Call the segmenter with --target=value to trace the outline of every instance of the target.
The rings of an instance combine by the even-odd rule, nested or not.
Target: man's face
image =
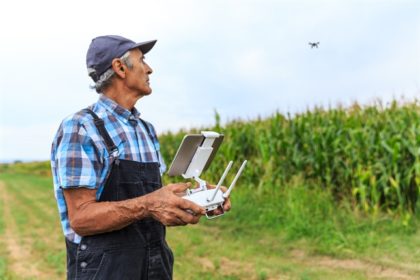
[[[126,78],[126,85],[132,90],[137,92],[141,96],[149,95],[152,91],[149,81],[149,75],[153,72],[149,65],[145,62],[144,57],[142,53],[139,49],[134,49],[130,51],[130,60],[133,66],[133,69],[127,69]]]

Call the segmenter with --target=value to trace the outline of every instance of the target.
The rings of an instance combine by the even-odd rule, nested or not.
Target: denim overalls
[[[172,252],[165,240],[165,226],[152,218],[147,218],[135,222],[122,229],[106,233],[83,237],[79,245],[66,239],[67,255],[67,279],[160,279],[172,279],[172,271],[174,259]],[[147,194],[161,188],[162,184],[159,166],[158,162],[146,163],[117,159],[112,163],[112,167],[99,201],[118,201],[133,198]],[[105,129],[103,121],[92,110],[86,109],[84,111],[92,115],[96,126],[100,133],[107,147],[108,153],[112,154],[116,147]],[[146,128],[150,134],[147,124],[144,124]]]

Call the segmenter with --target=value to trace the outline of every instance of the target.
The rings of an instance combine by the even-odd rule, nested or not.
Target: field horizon
[[[276,113],[268,118],[249,121],[237,120],[224,124],[220,124],[220,116],[216,113],[215,126],[160,135],[163,158],[172,159],[184,135],[202,130],[219,131],[225,133],[225,140],[213,163],[202,177],[210,182],[217,180],[229,160],[241,161],[246,159],[251,163],[245,171],[232,194],[232,210],[223,217],[209,221],[203,218],[198,225],[168,228],[167,239],[175,254],[174,279],[420,279],[420,203],[418,199],[420,179],[420,105],[416,102],[401,104],[395,102],[386,106],[360,106],[354,103],[351,107],[330,109],[316,108],[293,117]],[[49,160],[29,163],[21,162],[0,164],[0,279],[65,279],[65,247],[53,191]],[[179,177],[171,178],[164,175],[164,184],[175,181],[186,181]]]

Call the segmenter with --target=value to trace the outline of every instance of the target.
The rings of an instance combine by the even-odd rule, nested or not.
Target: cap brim
[[[151,50],[157,41],[158,40],[150,40],[152,41],[140,42],[142,43],[138,43],[131,49],[138,48],[139,48],[142,53],[145,54]]]

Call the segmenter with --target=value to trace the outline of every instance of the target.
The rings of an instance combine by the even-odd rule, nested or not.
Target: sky
[[[88,46],[95,36],[115,34],[123,36],[138,42],[157,39],[157,43],[151,52],[146,55],[146,61],[154,71],[150,78],[153,94],[139,100],[136,106],[142,114],[143,118],[153,123],[158,133],[214,124],[216,110],[224,123],[234,119],[250,119],[269,116],[277,111],[295,113],[318,106],[348,105],[355,101],[366,105],[380,99],[385,103],[393,99],[414,100],[420,96],[420,0],[366,0],[362,1],[336,0],[327,1],[315,0],[275,1],[259,0],[141,1],[65,1],[53,0],[23,1],[16,0],[1,2],[0,85],[0,162],[19,160],[49,160],[51,142],[63,118],[95,102],[99,95],[89,87],[93,83],[87,75],[85,59]],[[320,42],[319,48],[310,48],[308,42]]]

